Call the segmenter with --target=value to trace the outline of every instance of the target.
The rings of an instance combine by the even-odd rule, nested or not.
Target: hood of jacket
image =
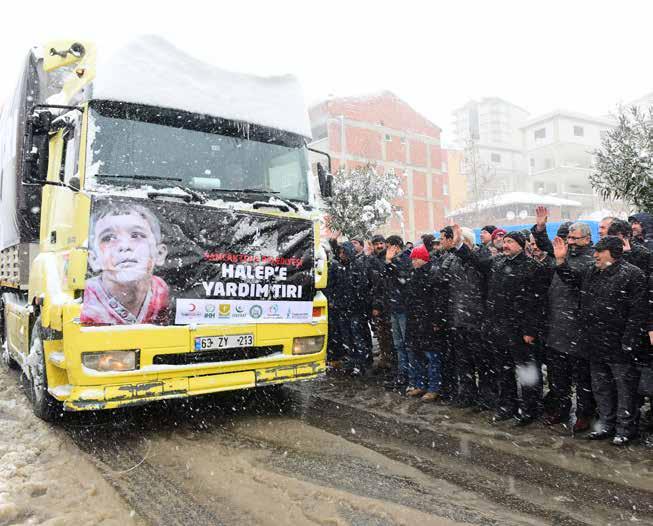
[[[636,221],[640,223],[643,227],[644,233],[644,238],[653,238],[653,215],[645,212],[641,212],[632,215],[628,217],[629,222]]]

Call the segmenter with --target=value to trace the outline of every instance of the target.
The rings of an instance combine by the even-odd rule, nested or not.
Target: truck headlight
[[[324,344],[325,336],[311,336],[309,337],[301,337],[293,339],[293,345],[292,354],[297,355],[316,353],[321,351]]]
[[[139,367],[138,350],[123,350],[119,351],[114,351],[94,352],[82,353],[82,365],[93,370],[102,372],[119,371],[128,371],[135,370]]]

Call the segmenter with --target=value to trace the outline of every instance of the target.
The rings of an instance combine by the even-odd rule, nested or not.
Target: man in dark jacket
[[[588,435],[588,439],[599,440],[614,436],[613,444],[619,446],[625,445],[635,437],[638,406],[637,391],[640,373],[635,364],[638,353],[642,351],[647,307],[646,281],[643,272],[623,259],[623,242],[620,238],[608,235],[595,245],[594,265],[574,271],[567,261],[568,248],[562,240],[555,238],[554,245],[558,274],[564,282],[575,284],[580,287],[580,307],[579,316],[583,350],[589,358],[590,363],[593,393],[596,400],[600,421],[600,428]]]
[[[542,377],[536,354],[535,346],[537,330],[537,321],[546,287],[542,267],[535,261],[524,254],[526,240],[520,232],[509,232],[503,238],[503,253],[493,258],[481,258],[458,240],[461,229],[457,228],[456,242],[458,247],[457,254],[464,261],[471,261],[488,279],[487,316],[495,322],[488,328],[488,338],[492,344],[497,372],[499,392],[495,422],[515,418],[517,425],[527,425],[534,421],[540,411],[542,392]],[[521,388],[521,406],[518,411],[517,380]]]
[[[480,233],[480,237],[481,243],[479,246],[479,255],[482,257],[488,257],[492,254],[490,249],[492,242],[492,235],[497,227],[493,225],[486,225],[481,229]]]
[[[440,291],[442,286],[439,272],[425,245],[419,245],[412,250],[410,258],[413,268],[407,285],[406,302],[407,323],[406,328],[406,347],[409,358],[409,388],[405,394],[415,397],[421,396],[423,401],[433,401],[438,399],[441,385],[440,354],[443,347],[446,343],[444,339],[444,298]]]
[[[382,304],[382,299],[376,296],[382,292],[384,286],[383,279],[386,251],[386,241],[384,236],[378,234],[372,237],[371,241],[374,252],[367,260],[368,268],[368,278],[371,288],[371,324],[376,336],[379,347],[378,371],[389,372],[394,368],[395,362],[392,339],[391,322],[389,312],[378,307]]]
[[[574,425],[575,433],[589,429],[590,420],[594,413],[594,401],[591,388],[590,364],[582,354],[579,344],[580,337],[579,320],[580,290],[575,284],[563,282],[558,274],[554,272],[548,292],[546,343],[547,373],[550,389],[545,408],[547,413],[544,420],[547,425],[551,425],[568,422],[572,405],[572,386],[576,386],[576,421]],[[583,223],[572,223],[568,229],[566,238],[568,249],[565,263],[575,271],[580,272],[594,264],[590,227]],[[538,238],[539,245],[553,252],[553,248],[546,231],[547,210],[539,206],[536,210],[537,223],[532,230],[532,234]],[[554,258],[553,263],[555,268],[556,262]]]
[[[403,252],[403,241],[400,236],[393,235],[386,238],[386,250],[385,259],[378,283],[374,292],[373,303],[373,313],[388,315],[391,322],[393,347],[397,364],[397,373],[393,388],[402,389],[407,386],[408,378],[408,357],[405,346],[406,322],[405,288],[411,269],[410,259]]]
[[[614,219],[608,229],[608,235],[617,237],[621,239],[624,245],[623,258],[625,261],[634,265],[641,269],[647,277],[651,274],[651,253],[647,250],[643,244],[632,242],[632,229],[629,223],[620,219]]]
[[[461,407],[473,407],[479,410],[493,409],[496,396],[495,380],[492,374],[491,355],[483,344],[482,326],[485,317],[484,306],[484,277],[471,261],[461,259],[455,251],[442,262],[442,276],[448,287],[448,300],[447,319],[450,327],[451,341],[454,347],[459,388],[458,397],[454,405]],[[463,242],[472,251],[476,250],[473,232],[469,229],[462,229]],[[485,257],[491,257],[488,249]]]
[[[632,215],[628,219],[632,229],[633,235],[633,242],[642,244],[653,254],[653,215],[645,212],[641,212]]]
[[[351,242],[344,242],[338,249],[337,257],[332,262],[329,270],[327,294],[329,303],[329,318],[334,327],[332,335],[333,340],[331,347],[335,358],[344,360],[346,370],[355,375],[362,375],[368,365],[371,352],[369,338],[365,336],[365,331],[369,331],[367,324],[366,309],[369,304],[369,287],[367,281],[366,270],[361,261],[355,258],[355,250]]]

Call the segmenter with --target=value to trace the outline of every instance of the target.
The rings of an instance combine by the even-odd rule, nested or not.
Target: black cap
[[[526,244],[526,239],[523,234],[519,231],[512,231],[505,234],[504,239],[509,238],[513,239],[516,242],[520,245],[523,250]]]
[[[565,239],[568,237],[569,232],[569,228],[572,224],[572,222],[569,221],[561,223],[557,231],[556,236]]]
[[[386,240],[385,239],[383,235],[377,234],[372,237],[371,242],[374,243],[383,242],[384,244]]]
[[[493,225],[485,225],[481,230],[481,231],[485,231],[489,233],[490,234],[492,234],[497,227]]]
[[[623,254],[623,243],[622,239],[616,236],[608,235],[597,242],[594,247],[595,251],[603,251],[608,250],[614,259],[619,259]]]

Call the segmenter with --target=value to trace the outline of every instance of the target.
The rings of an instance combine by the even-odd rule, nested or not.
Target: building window
[[[392,140],[392,138],[390,134],[385,134],[385,141],[387,142],[391,142]]]
[[[574,136],[581,137],[585,136],[584,135],[584,128],[581,126],[574,126],[573,129]]]
[[[446,160],[442,160],[441,166],[441,170],[443,173],[447,173],[448,171],[448,167],[447,162]]]
[[[544,139],[546,136],[546,129],[544,128],[540,128],[542,129],[535,130],[534,135],[534,139]]]
[[[535,168],[535,160],[534,158],[530,158],[530,166],[531,168]]]
[[[544,160],[544,169],[552,169],[553,167],[553,160],[549,158],[548,158]]]
[[[403,137],[403,135],[400,139],[401,144],[406,144],[406,137]]]
[[[442,189],[444,197],[448,195],[448,185],[445,183],[443,183]]]
[[[501,161],[501,155],[497,153],[491,153],[491,162],[496,163],[500,163]]]

